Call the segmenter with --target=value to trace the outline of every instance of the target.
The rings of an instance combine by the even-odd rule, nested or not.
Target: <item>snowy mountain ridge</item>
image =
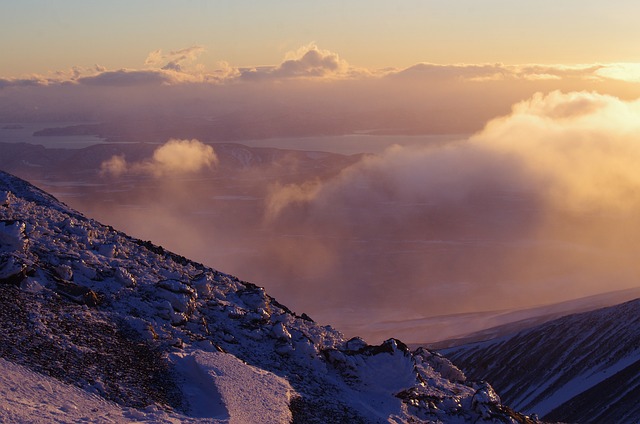
[[[96,422],[127,422],[131,421],[239,423],[390,422],[533,422],[503,405],[489,384],[468,382],[462,373],[446,359],[422,348],[412,353],[402,342],[392,339],[373,347],[358,338],[347,340],[333,328],[316,324],[307,315],[298,316],[266,294],[262,288],[196,263],[148,242],[137,240],[79,214],[26,182],[0,171],[0,353],[2,368],[17,376],[31,375],[20,365],[44,375],[41,395],[48,392],[47,383],[78,386],[91,400],[74,391],[75,403],[54,407],[55,400],[33,402],[29,408],[35,421],[74,422],[81,418]],[[25,410],[7,396],[0,418],[10,421]],[[30,394],[35,389],[15,380],[9,383]]]
[[[531,413],[536,413],[545,419],[567,422],[594,423],[639,423],[640,417],[640,298],[618,305],[563,317],[517,333],[482,342],[478,342],[443,350],[444,354],[458,365],[471,377],[485,379],[493,384],[500,395],[515,408]]]

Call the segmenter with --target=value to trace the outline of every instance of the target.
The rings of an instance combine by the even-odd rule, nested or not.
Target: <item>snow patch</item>
[[[176,353],[171,356],[176,371],[184,381],[182,388],[190,407],[189,416],[228,419],[231,424],[258,422],[266,424],[291,422],[292,417],[289,407],[289,400],[295,392],[286,380],[271,373],[249,365],[232,355],[219,352],[206,352],[198,350],[188,353]]]
[[[38,374],[19,365],[0,359],[0,421],[4,423],[22,423],[45,424],[49,423],[74,424],[79,422],[90,423],[137,423],[141,422],[158,423],[188,423],[205,422],[178,414],[164,411],[153,405],[141,410],[123,407],[73,386],[65,384],[52,378]],[[227,420],[207,420],[211,424],[224,424]]]

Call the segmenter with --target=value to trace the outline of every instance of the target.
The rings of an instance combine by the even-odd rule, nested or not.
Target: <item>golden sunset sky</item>
[[[406,68],[421,62],[440,64],[553,64],[576,65],[640,62],[640,27],[636,24],[640,11],[640,3],[630,0],[548,0],[526,1],[502,0],[403,0],[399,1],[359,0],[349,1],[327,0],[321,2],[281,0],[269,1],[254,0],[146,1],[83,1],[1,0],[0,20],[0,78],[17,78],[35,74],[42,75],[75,67],[89,68],[97,66],[109,69],[143,69],[149,54],[160,49],[166,53],[196,46],[201,49],[196,63],[204,70],[218,69],[223,61],[233,67],[248,67],[279,64],[289,53],[311,43],[337,54],[352,66],[365,69]]]

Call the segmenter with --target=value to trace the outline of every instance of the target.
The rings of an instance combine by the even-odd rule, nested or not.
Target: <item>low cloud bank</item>
[[[626,102],[614,97],[585,92],[563,94],[558,91],[547,95],[538,94],[529,100],[516,105],[509,116],[490,122],[482,132],[471,139],[472,144],[484,147],[493,152],[502,152],[519,158],[525,167],[522,171],[528,173],[535,182],[535,187],[556,208],[576,213],[615,213],[637,211],[640,206],[640,131],[640,101]]]
[[[275,188],[268,202],[269,218],[289,205],[305,202],[314,207],[340,199],[339,205],[401,200],[418,205],[457,204],[487,189],[533,193],[537,199],[543,199],[555,208],[577,213],[598,212],[621,212],[633,210],[639,207],[640,169],[637,165],[640,161],[640,101],[624,101],[614,97],[588,92],[553,92],[547,95],[537,94],[530,99],[515,105],[511,114],[491,121],[483,130],[466,140],[448,146],[419,149],[395,146],[380,156],[371,156],[345,171],[338,177],[320,185],[316,183]]]
[[[404,68],[371,69],[358,67],[349,63],[336,52],[320,48],[313,42],[287,53],[281,63],[257,66],[237,67],[223,60],[218,61],[216,69],[207,68],[198,60],[207,51],[204,46],[196,45],[166,52],[160,49],[150,52],[144,61],[144,67],[136,68],[108,69],[102,66],[84,67],[74,66],[67,70],[52,71],[47,75],[31,75],[16,77],[0,76],[0,88],[79,84],[93,86],[129,87],[133,86],[197,84],[234,84],[240,82],[303,80],[358,80],[371,78],[433,82],[446,80],[460,82],[523,81],[534,82],[579,80],[583,83],[590,81],[636,83],[640,81],[640,67],[634,63],[615,63],[571,65],[548,65],[534,64],[508,65],[500,63],[456,64],[439,64],[423,62]]]
[[[308,289],[318,295],[330,285],[327,296],[336,304],[355,302],[383,311],[386,317],[413,316],[531,306],[637,285],[640,280],[635,258],[640,252],[636,241],[640,233],[640,170],[640,101],[629,101],[589,92],[539,94],[514,106],[510,115],[494,120],[472,138],[449,146],[420,149],[395,147],[378,157],[368,157],[329,181],[273,187],[267,202],[266,222],[300,235],[301,242],[294,247],[288,246],[274,258],[287,262],[286,250],[293,251],[331,252],[331,267],[327,268],[326,253],[319,264],[298,265],[298,275],[310,275],[322,283]]]

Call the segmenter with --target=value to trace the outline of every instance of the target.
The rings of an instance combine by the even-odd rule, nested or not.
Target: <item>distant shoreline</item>
[[[144,142],[161,144],[172,138],[195,138],[208,144],[233,143],[254,147],[276,148],[289,150],[320,151],[347,155],[367,153],[381,153],[393,145],[418,147],[432,146],[468,138],[470,134],[418,134],[402,131],[395,132],[389,129],[381,129],[359,130],[346,134],[295,135],[271,137],[267,136],[251,138],[237,137],[226,138],[216,134],[213,128],[211,134],[203,133],[203,129],[197,130],[192,134],[174,129],[159,130],[133,129],[129,126],[120,127],[116,124],[88,123],[78,123],[62,126],[52,126],[49,122],[49,126],[41,127],[33,132],[28,142],[49,147],[60,147],[58,142],[64,142],[67,148],[78,148],[100,143]],[[70,139],[72,137],[79,142],[78,136],[86,142],[77,144]],[[56,138],[56,142],[43,141]]]

